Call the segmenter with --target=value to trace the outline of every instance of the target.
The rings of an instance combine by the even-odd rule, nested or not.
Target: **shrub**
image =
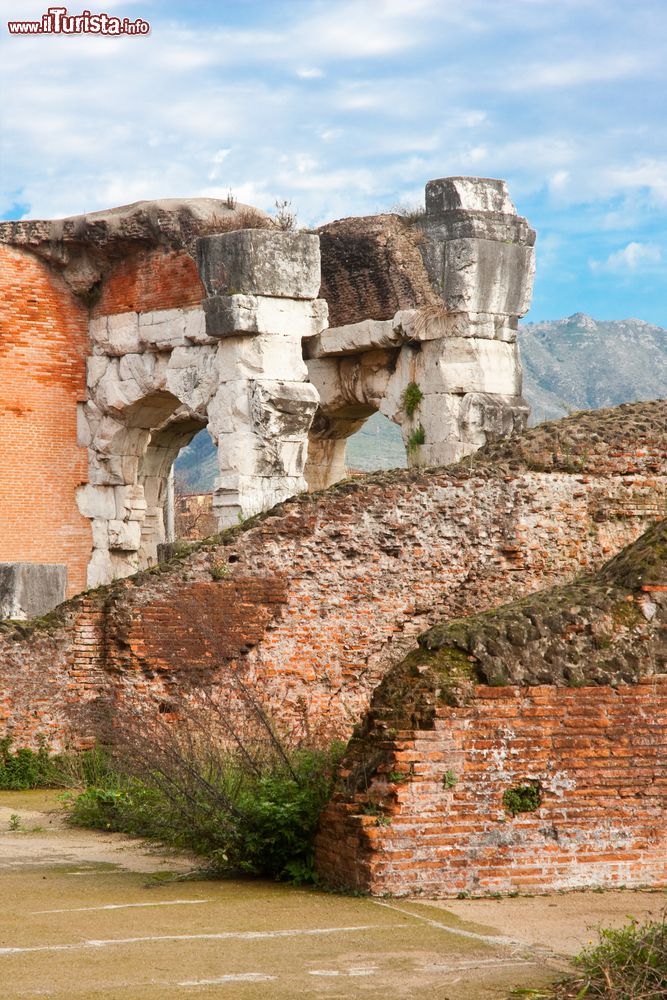
[[[553,996],[559,1000],[567,1000],[599,998],[599,1000],[656,1000],[667,997],[667,926],[664,913],[661,920],[641,923],[634,919],[618,930],[602,929],[598,944],[581,952],[574,960],[581,973],[561,983],[556,987]]]
[[[298,749],[279,754],[266,754],[266,747],[244,745],[242,749],[213,751],[209,746],[196,751],[189,740],[182,741],[164,726],[159,743],[151,743],[145,767],[125,756],[125,763],[134,773],[120,769],[109,772],[100,784],[89,787],[74,801],[69,820],[75,825],[113,830],[152,838],[201,854],[214,875],[238,872],[301,881],[314,881],[313,842],[322,809],[330,797],[335,769],[342,753],[342,746],[335,744],[325,750]]]

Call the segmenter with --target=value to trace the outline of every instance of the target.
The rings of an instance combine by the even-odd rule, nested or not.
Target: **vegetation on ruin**
[[[504,808],[514,816],[523,813],[536,811],[540,806],[542,798],[540,782],[532,780],[522,785],[518,785],[507,788],[503,794],[502,800]]]
[[[403,407],[405,412],[408,417],[412,417],[423,398],[423,393],[418,384],[414,382],[410,382],[406,387],[402,395]]]
[[[658,1000],[667,997],[667,925],[664,912],[661,919],[640,922],[633,918],[620,929],[601,929],[598,943],[583,950],[574,960],[577,973],[558,984],[551,990],[537,990],[518,992],[512,995],[528,995],[545,1000],[628,1000]]]
[[[409,436],[407,444],[408,452],[412,453],[420,446],[424,444],[426,439],[425,435],[425,431],[421,423]]]

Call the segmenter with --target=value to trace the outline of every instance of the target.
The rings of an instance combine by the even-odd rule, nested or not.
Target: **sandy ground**
[[[117,835],[67,829],[52,793],[0,793],[0,980],[3,1000],[38,996],[62,1000],[158,1000],[180,997],[286,1000],[290,998],[419,998],[423,1000],[506,1000],[514,989],[544,986],[568,969],[567,957],[592,936],[588,926],[661,911],[664,893],[585,893],[517,899],[437,901],[354,898],[296,889],[260,880],[205,882],[177,881],[167,875],[190,869],[191,859],[150,849],[146,844]]]

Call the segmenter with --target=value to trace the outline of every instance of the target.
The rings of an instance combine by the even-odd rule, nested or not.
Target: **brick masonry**
[[[87,333],[88,309],[71,292],[61,277],[34,256],[0,244],[0,272],[2,276],[2,307],[0,339],[0,562],[66,563],[68,570],[68,594],[78,593],[85,587],[87,563],[91,546],[90,522],[80,515],[74,502],[75,489],[88,478],[86,452],[77,446],[76,404],[86,397],[85,358],[89,350]]]
[[[115,700],[132,698],[149,711],[201,689],[232,696],[237,675],[260,694],[281,724],[346,736],[364,712],[372,692],[392,664],[399,662],[424,630],[438,622],[482,610],[596,568],[663,516],[667,505],[666,457],[664,403],[633,405],[592,415],[600,432],[591,446],[590,413],[552,425],[552,442],[544,428],[536,428],[515,444],[515,458],[483,452],[477,461],[442,470],[379,473],[341,484],[320,494],[303,495],[194,548],[189,555],[71,601],[41,624],[0,625],[0,667],[5,700],[2,723],[24,741],[44,732],[56,745],[94,737],[99,717],[113,716]],[[527,466],[545,455],[551,456],[551,471],[531,471]],[[587,441],[585,459],[579,460],[574,449],[579,435]]]
[[[667,886],[667,832],[665,822],[667,799],[667,674],[624,687],[557,688],[552,686],[517,688],[477,687],[473,703],[466,707],[442,707],[430,730],[400,733],[387,743],[388,759],[383,767],[388,801],[382,825],[356,803],[334,801],[324,814],[318,846],[318,866],[323,878],[377,894],[478,895],[493,892],[536,892],[596,886]],[[504,791],[537,780],[543,788],[539,810],[511,815],[503,805]]]

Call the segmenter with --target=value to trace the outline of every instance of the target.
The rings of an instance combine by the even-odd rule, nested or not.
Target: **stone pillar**
[[[201,238],[198,242],[198,259],[201,277],[209,297],[203,302],[208,337],[219,341],[217,353],[218,389],[208,405],[208,429],[218,448],[219,471],[212,503],[220,529],[231,525],[307,489],[304,474],[308,433],[319,402],[318,392],[310,382],[302,353],[302,338],[317,334],[327,326],[327,305],[317,298],[320,284],[319,237],[310,234],[277,232],[266,230],[243,230]]]
[[[429,275],[442,300],[442,308],[427,307],[415,317],[413,346],[403,348],[403,392],[410,386],[416,405],[399,415],[411,465],[445,465],[477,450],[488,438],[524,429],[529,410],[522,396],[522,373],[516,340],[518,320],[529,309],[534,273],[534,232],[516,212],[503,180],[456,177],[430,181],[426,187],[425,239],[421,248]]]

